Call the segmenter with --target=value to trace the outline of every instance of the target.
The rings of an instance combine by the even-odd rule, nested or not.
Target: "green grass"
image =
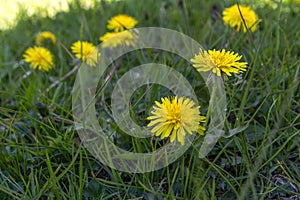
[[[300,198],[300,90],[299,83],[300,31],[299,14],[300,4],[292,3],[277,3],[277,8],[256,6],[256,1],[252,2],[256,12],[262,20],[256,33],[237,33],[222,23],[222,10],[236,2],[208,1],[183,1],[183,6],[177,1],[149,1],[129,0],[109,3],[100,2],[93,8],[85,11],[78,2],[70,3],[70,11],[58,13],[54,18],[35,16],[27,17],[25,13],[21,13],[16,27],[11,30],[0,31],[0,116],[0,199],[296,199]],[[206,49],[229,49],[243,55],[243,59],[249,63],[249,68],[241,77],[232,76],[225,83],[228,104],[224,129],[226,135],[230,135],[230,130],[247,126],[245,130],[230,137],[223,137],[203,160],[198,157],[198,148],[196,143],[175,162],[160,170],[139,174],[133,174],[114,170],[100,163],[83,146],[73,124],[71,93],[75,78],[75,73],[47,92],[47,88],[74,68],[74,60],[69,51],[71,43],[83,39],[98,44],[98,38],[106,32],[106,23],[109,18],[120,13],[131,15],[139,21],[138,27],[152,26],[170,28],[181,32],[195,39]],[[146,51],[131,53],[121,58],[121,66],[105,86],[100,80],[98,87],[103,89],[98,96],[99,102],[96,106],[102,128],[113,136],[112,140],[121,148],[133,151],[145,152],[152,148],[151,139],[141,139],[133,138],[122,132],[117,128],[111,117],[110,96],[115,83],[122,75],[134,66],[150,62],[165,63],[182,73],[189,80],[195,91],[201,104],[203,113],[207,112],[209,97],[202,79],[187,62],[170,53]],[[34,38],[37,33],[44,30],[48,30],[54,33],[60,42],[54,46],[48,46],[55,56],[56,68],[47,73],[32,70],[22,59],[22,55],[26,49],[34,44]],[[154,101],[171,94],[166,88],[155,85],[149,85],[136,90],[131,101],[132,106],[131,114],[138,124],[148,124],[145,120]],[[154,140],[157,146],[165,144],[160,141]]]

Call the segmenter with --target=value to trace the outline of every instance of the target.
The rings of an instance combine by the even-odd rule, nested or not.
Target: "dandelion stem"
[[[105,78],[104,80],[104,84],[106,84],[110,79],[115,71],[119,68],[120,64],[120,59],[116,60],[116,63],[115,63],[113,68]]]
[[[76,65],[75,67],[61,78],[50,85],[46,90],[47,93],[53,88],[55,87],[60,83],[72,75],[78,70],[79,66],[80,65]]]

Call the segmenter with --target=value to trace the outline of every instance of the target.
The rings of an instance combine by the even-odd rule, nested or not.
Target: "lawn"
[[[42,11],[32,14],[22,10],[18,13],[16,25],[0,32],[0,199],[200,199],[280,199],[293,200],[300,199],[300,59],[300,2],[296,0],[234,1],[165,0],[149,1],[134,0],[114,1],[96,1],[88,7],[78,0],[68,2],[68,9],[49,15]],[[207,120],[200,125],[205,128],[204,135],[195,133],[191,136],[185,135],[185,145],[177,138],[171,143],[172,137],[161,138],[152,133],[147,137],[138,137],[129,130],[125,130],[113,116],[120,106],[128,105],[128,116],[135,126],[147,126],[156,100],[158,105],[162,97],[175,96],[174,87],[180,87],[183,94],[185,84],[172,75],[177,74],[189,83],[200,109],[184,107],[186,118],[193,119],[192,112],[200,112]],[[82,50],[76,53],[72,47],[76,41],[86,41],[95,46],[101,45],[99,38],[112,31],[107,26],[109,20],[120,13],[133,17],[137,21],[135,34],[142,38],[149,33],[144,27],[166,28],[173,31],[159,35],[159,31],[155,32],[162,41],[151,48],[137,49],[124,53],[118,50],[106,53],[100,47],[100,64],[104,55],[122,53],[109,63],[106,69],[97,68],[99,63],[91,64],[81,56]],[[239,62],[246,62],[244,73],[233,73],[229,76],[223,72],[220,77],[212,71],[199,73],[193,63],[181,55],[194,55],[198,53],[198,43],[205,50],[227,50],[242,56]],[[144,170],[135,166],[117,165],[122,167],[112,167],[102,160],[112,160],[113,155],[102,153],[101,139],[109,141],[103,144],[108,152],[118,152],[114,147],[135,153],[122,156],[133,162],[140,158],[131,155],[150,155],[154,151],[170,147],[178,157],[165,165],[153,170]],[[36,37],[43,31],[50,31],[55,37],[55,41],[47,40],[42,45],[54,56],[51,70],[34,69],[24,57],[25,52],[36,45]],[[240,31],[223,22],[223,11],[235,4],[250,6],[255,12],[257,17],[256,31],[250,27]],[[79,113],[76,117],[78,95],[88,99],[89,94],[73,89],[76,85],[96,79],[97,83],[87,91],[96,95],[90,110],[96,114],[92,117]],[[102,132],[95,133],[101,144],[93,143],[92,138],[87,142],[80,129],[77,117],[102,128]],[[132,74],[127,81],[123,80],[134,67],[142,65],[144,70],[149,62],[168,66],[165,78],[163,72],[150,67],[144,79],[134,78]],[[191,38],[184,41],[179,53],[163,50],[157,47],[163,44],[173,49],[183,34]],[[211,135],[213,139],[211,146],[203,156],[203,147]],[[114,94],[120,80],[122,90]],[[246,14],[242,19],[242,26],[248,22]],[[144,84],[134,87],[129,84],[137,82]],[[122,96],[128,97],[129,102],[122,102]],[[153,83],[144,80],[162,81]],[[175,113],[176,106],[169,110]],[[108,143],[116,146],[105,147]],[[154,163],[161,162],[153,158]],[[132,172],[130,167],[138,171]]]

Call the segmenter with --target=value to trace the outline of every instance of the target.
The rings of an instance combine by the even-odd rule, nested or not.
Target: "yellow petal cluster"
[[[84,41],[76,41],[78,42],[74,42],[71,47],[72,52],[74,53],[76,57],[80,59],[84,62],[91,66],[96,66],[99,53],[97,47],[95,46],[91,43]]]
[[[53,43],[51,44],[55,44],[56,42],[56,38],[54,34],[48,31],[45,31],[41,32],[36,36],[35,41],[36,45],[40,46],[42,45],[44,41],[49,40]]]
[[[30,63],[30,67],[31,67],[34,69],[38,69],[44,71],[48,71],[54,67],[54,61],[52,53],[47,49],[43,47],[30,47],[32,48],[28,48],[23,55],[24,59],[25,62]]]
[[[237,32],[243,30],[243,32],[247,32],[247,28],[253,32],[255,32],[257,28],[257,23],[260,21],[254,11],[250,6],[245,6],[236,4],[226,9],[225,9],[222,14],[223,14],[223,22],[231,27],[236,28]]]
[[[133,46],[136,44],[137,36],[133,33],[129,31],[124,31],[122,32],[109,32],[104,35],[105,36],[100,37],[100,41],[104,42],[102,44],[103,47],[109,47],[113,48],[121,45],[132,46]]]
[[[210,70],[218,76],[221,76],[221,72],[224,72],[226,75],[231,76],[231,73],[241,73],[246,70],[247,66],[247,62],[239,62],[239,61],[242,57],[242,56],[230,51],[225,51],[225,49],[219,50],[209,50],[207,51],[200,49],[198,54],[196,54],[194,58],[191,59],[191,63],[192,62],[194,67],[200,72],[210,71]]]
[[[138,22],[133,18],[127,15],[123,14],[119,14],[111,18],[108,22],[107,28],[110,30],[114,30],[116,32],[120,32],[125,30],[132,29]]]
[[[200,122],[205,122],[205,116],[200,116],[200,112],[199,110],[200,106],[196,106],[194,102],[190,99],[183,97],[178,98],[176,95],[175,97],[169,98],[170,97],[161,98],[161,102],[156,101],[150,116],[147,119],[152,121],[148,125],[148,127],[152,127],[151,132],[163,139],[170,136],[170,142],[173,142],[176,138],[183,146],[185,142],[185,137],[186,133],[191,134],[194,132],[198,132],[203,135],[205,128],[200,126]]]

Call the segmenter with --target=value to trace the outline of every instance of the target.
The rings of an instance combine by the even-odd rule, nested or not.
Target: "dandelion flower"
[[[204,71],[208,71],[212,70],[212,72],[217,74],[217,76],[221,76],[221,71],[225,73],[226,75],[231,76],[230,72],[231,73],[241,73],[246,70],[246,68],[247,62],[239,62],[239,60],[243,57],[241,56],[240,56],[236,53],[228,51],[225,51],[223,48],[222,51],[216,50],[208,50],[208,52],[201,49],[200,48],[199,54],[194,57],[191,61],[193,65],[199,72]]]
[[[42,44],[45,40],[49,40],[53,43],[51,44],[55,44],[56,43],[56,39],[55,35],[48,31],[44,31],[42,32],[41,32],[37,35],[35,39],[35,43],[39,46],[43,45]]]
[[[121,15],[117,15],[110,19],[108,22],[107,28],[110,30],[114,30],[115,32],[119,32],[133,28],[138,22],[133,18],[129,16],[124,14],[119,14]]]
[[[205,128],[200,126],[200,122],[205,122],[205,116],[200,116],[200,112],[199,110],[200,106],[196,106],[194,102],[188,98],[182,97],[179,98],[176,96],[171,98],[166,97],[161,99],[162,103],[156,101],[150,116],[147,119],[152,121],[148,125],[148,127],[152,127],[151,132],[163,139],[170,136],[170,142],[174,141],[176,137],[179,142],[184,146],[185,140],[185,134],[187,133],[192,134],[193,132],[197,132],[203,135]]]
[[[25,62],[28,62],[33,69],[38,69],[44,71],[48,71],[54,67],[54,65],[53,56],[49,50],[43,47],[31,47],[33,48],[28,48],[23,55]]]
[[[80,59],[84,62],[91,66],[96,66],[99,53],[97,47],[95,46],[91,43],[84,41],[76,41],[78,42],[74,42],[71,47],[72,52],[74,53],[76,57]]]
[[[243,32],[246,32],[248,27],[252,32],[255,32],[257,28],[257,23],[260,21],[252,8],[248,6],[244,6],[235,4],[236,5],[230,6],[232,7],[226,8],[223,12],[223,19],[224,23],[229,25],[230,26],[237,29],[237,31],[241,31],[239,30],[243,29]]]
[[[102,45],[104,48],[108,47],[113,48],[122,45],[129,46],[133,46],[136,44],[137,36],[137,35],[129,31],[124,31],[120,32],[116,32],[112,33],[109,32],[98,39],[103,42]]]

